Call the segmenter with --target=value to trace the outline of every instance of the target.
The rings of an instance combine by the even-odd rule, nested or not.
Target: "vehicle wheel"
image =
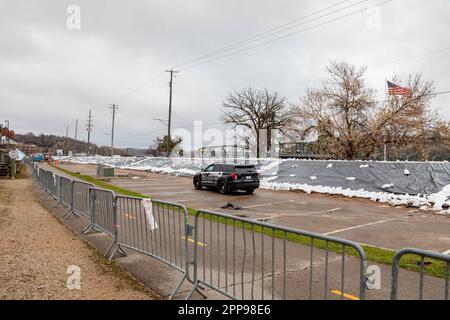
[[[197,179],[194,183],[194,186],[196,190],[202,190],[203,188],[201,181]]]
[[[228,192],[227,187],[224,181],[219,181],[218,185],[218,189],[221,194],[227,194]]]
[[[249,189],[245,190],[246,194],[253,194],[255,190],[256,189]]]

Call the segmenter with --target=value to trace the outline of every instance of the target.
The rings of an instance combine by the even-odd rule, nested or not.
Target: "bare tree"
[[[261,129],[267,129],[268,135],[267,139],[269,146],[271,138],[270,134],[271,130],[276,129],[282,131],[289,124],[292,119],[290,109],[288,106],[286,98],[279,95],[278,92],[271,93],[267,89],[259,90],[255,90],[251,88],[246,88],[234,93],[230,93],[223,104],[222,114],[221,118],[224,123],[231,124],[235,127],[242,126],[250,129],[256,139],[257,151],[256,157],[260,157],[260,150],[259,145]]]
[[[326,69],[327,76],[321,89],[309,89],[298,105],[294,106],[297,119],[296,131],[301,139],[317,140],[316,151],[340,159],[368,159],[382,148],[385,143],[389,144],[393,152],[407,146],[413,146],[422,159],[427,159],[426,143],[437,130],[439,116],[434,112],[430,112],[430,103],[433,96],[433,83],[424,81],[421,75],[410,76],[406,87],[410,90],[411,94],[389,96],[388,101],[380,102],[375,101],[375,91],[365,86],[364,81],[365,68],[358,69],[344,62],[334,62]],[[394,76],[393,82],[402,84],[400,80]]]
[[[427,160],[426,143],[430,140],[441,125],[439,121],[439,115],[435,112],[431,111],[430,104],[433,97],[433,83],[424,81],[420,73],[409,77],[406,87],[411,91],[411,95],[398,95],[390,96],[384,105],[382,105],[371,121],[370,126],[370,139],[367,140],[366,149],[366,155],[370,154],[381,147],[384,143],[389,143],[393,152],[404,146],[413,146],[419,155],[421,160]],[[397,83],[401,83],[400,79],[394,77],[393,82]]]
[[[374,90],[365,87],[364,78],[365,68],[356,69],[355,67],[344,62],[332,62],[330,66],[326,68],[327,76],[321,89],[308,89],[306,94],[294,108],[296,115],[297,131],[302,139],[317,140],[316,148],[318,153],[324,153],[336,158],[355,159],[366,142],[366,138],[368,131],[368,120],[376,110],[376,103]]]

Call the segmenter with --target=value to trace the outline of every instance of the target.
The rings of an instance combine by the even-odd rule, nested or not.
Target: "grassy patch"
[[[122,188],[116,186],[97,179],[91,176],[83,175],[58,167],[53,167],[67,174],[95,185],[102,188],[110,190],[122,195],[143,198],[148,198],[149,196],[144,195]],[[385,249],[366,245],[361,245],[369,262],[391,265],[395,254],[395,251]],[[427,275],[444,278],[446,277],[446,269],[447,267],[445,262],[432,259],[425,259],[424,271]],[[279,230],[275,230],[274,237],[281,239],[286,238],[288,241],[309,246],[311,245],[311,237],[290,233],[285,233]],[[420,258],[414,255],[405,255],[400,262],[400,268],[417,272],[420,270]],[[342,245],[331,242],[327,243],[325,240],[316,239],[312,242],[314,247],[320,249],[324,249],[328,248],[330,252],[341,254],[343,249]],[[234,225],[232,219],[205,214],[205,219],[211,220],[230,225]],[[256,233],[263,233],[272,237],[272,229],[255,225],[253,225],[253,231]],[[241,221],[235,221],[234,223],[237,228],[245,228],[247,231],[252,229],[252,225]],[[345,251],[346,256],[358,257],[357,250],[346,246]],[[193,216],[198,211],[192,208],[187,208],[188,214]]]
[[[51,165],[52,167],[57,169],[71,176],[87,182],[95,185],[101,188],[106,189],[113,191],[118,194],[133,197],[145,198],[149,198],[148,196],[119,187],[97,179],[91,176],[87,175],[83,175],[58,167]]]

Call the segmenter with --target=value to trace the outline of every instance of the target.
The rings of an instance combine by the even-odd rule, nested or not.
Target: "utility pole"
[[[111,158],[114,154],[114,132],[115,118],[116,110],[118,109],[118,105],[114,104],[111,104],[110,107],[111,110],[112,108],[112,124],[111,141]]]
[[[64,149],[66,149],[66,155],[69,155],[69,148],[67,146],[67,139],[69,136],[69,125],[66,125],[66,140],[64,140],[63,156],[64,154]]]
[[[77,140],[77,136],[78,124],[78,119],[76,119],[75,131],[75,135],[74,139]]]
[[[170,81],[169,86],[170,90],[169,99],[169,105],[168,124],[167,144],[167,157],[170,157],[170,152],[171,132],[171,121],[172,105],[172,101],[173,81],[173,74],[179,73],[179,71],[175,71],[171,69],[172,70],[167,70],[165,71],[170,73]]]
[[[68,131],[69,127],[70,126],[66,125],[66,130],[65,143],[67,146],[68,135]]]
[[[74,148],[73,153],[76,153],[77,152],[76,148],[77,150],[77,137],[78,123],[78,119],[76,119],[75,129],[74,144]]]
[[[88,134],[87,143],[88,150],[87,151],[87,155],[89,155],[90,147],[90,136],[92,129],[93,125],[92,124],[92,120],[91,109],[89,109],[88,121],[86,125]]]

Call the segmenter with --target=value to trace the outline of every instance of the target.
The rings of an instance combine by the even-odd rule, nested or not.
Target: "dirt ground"
[[[95,250],[63,224],[41,205],[33,192],[30,179],[17,179],[15,180],[0,180],[0,300],[33,299],[61,299],[65,300],[74,299],[90,300],[95,299],[136,299],[143,300],[159,298],[117,265],[106,260]],[[80,266],[80,289],[67,289],[67,279],[75,274],[67,273],[69,266]]]

